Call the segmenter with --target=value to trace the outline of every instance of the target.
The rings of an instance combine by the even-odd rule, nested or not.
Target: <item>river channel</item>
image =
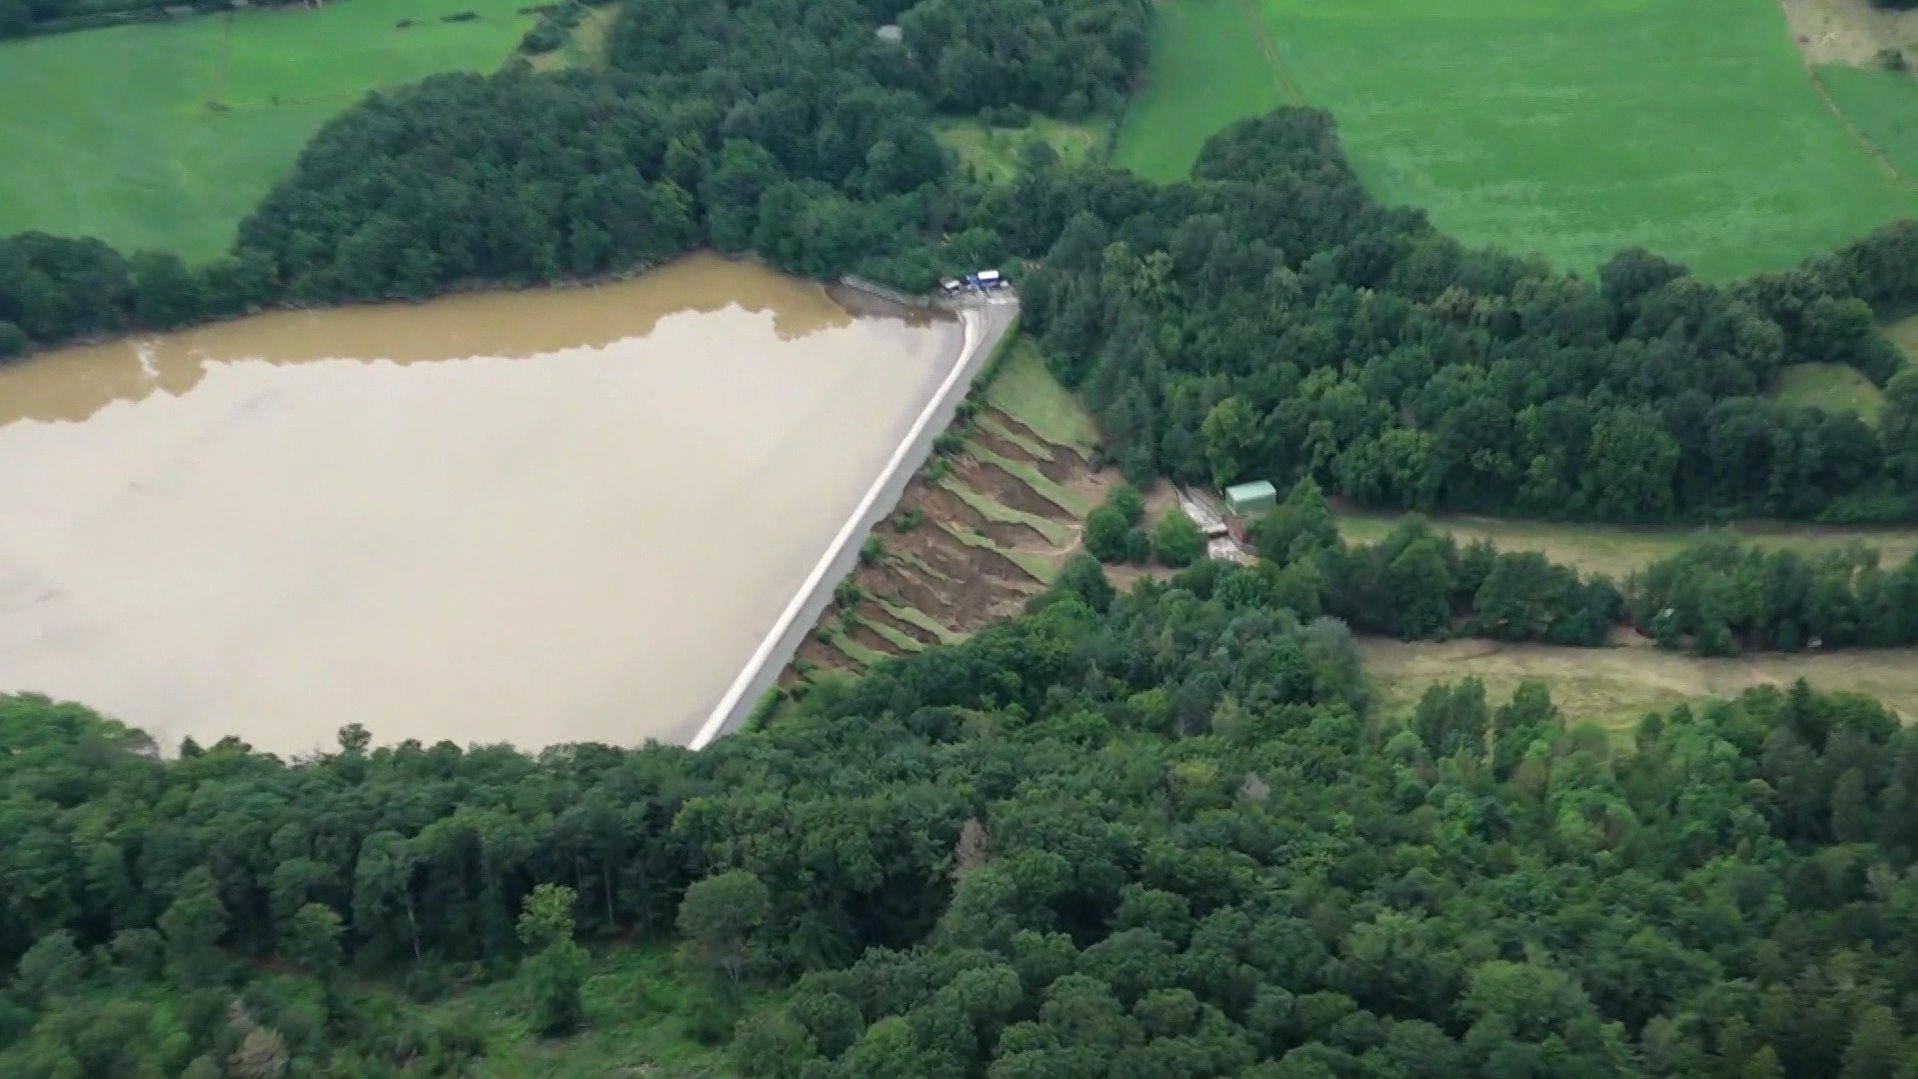
[[[0,688],[76,699],[148,731],[169,753],[188,735],[205,744],[231,733],[260,748],[294,755],[332,746],[339,726],[362,722],[379,741],[509,742],[528,750],[568,741],[688,741],[830,543],[945,376],[961,345],[957,322],[849,307],[817,286],[744,264],[698,255],[628,282],[591,287],[461,295],[423,304],[272,313],[177,334],[69,349],[0,368]]]

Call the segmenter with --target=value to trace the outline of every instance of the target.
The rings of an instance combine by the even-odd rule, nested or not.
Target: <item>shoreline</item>
[[[908,482],[929,455],[933,441],[944,431],[976,378],[1016,323],[1019,309],[1017,301],[965,308],[959,312],[964,334],[961,350],[947,375],[801,585],[687,745],[692,751],[702,750],[719,737],[737,729],[758,705],[759,699],[786,666],[823,611],[838,580],[849,573],[863,539],[894,507]]]

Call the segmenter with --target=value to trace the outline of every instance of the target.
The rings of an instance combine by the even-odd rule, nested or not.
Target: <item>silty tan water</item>
[[[625,283],[588,288],[466,295],[427,303],[274,313],[164,337],[70,349],[0,369],[0,692],[29,690],[82,701],[151,732],[163,748],[234,734],[263,749],[294,754],[333,746],[337,727],[359,721],[381,741],[510,742],[528,750],[563,741],[687,740],[849,514],[947,370],[961,339],[956,323],[850,313],[817,286],[704,255]]]

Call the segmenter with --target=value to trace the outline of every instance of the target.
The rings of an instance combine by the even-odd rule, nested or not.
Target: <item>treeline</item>
[[[70,31],[169,17],[168,8],[188,8],[195,14],[227,10],[237,5],[225,0],[0,0],[0,40],[37,32]]]
[[[1341,537],[1321,489],[1308,478],[1295,485],[1285,500],[1253,525],[1251,537],[1262,559],[1255,572],[1265,583],[1270,601],[1308,618],[1330,613],[1357,630],[1409,639],[1466,636],[1584,646],[1603,645],[1625,604],[1613,582],[1601,576],[1588,579],[1533,552],[1501,552],[1482,539],[1464,547],[1417,516],[1409,518],[1376,544],[1347,544]]]
[[[1728,538],[1705,538],[1634,573],[1621,586],[1602,575],[1587,576],[1534,552],[1503,552],[1484,539],[1464,545],[1413,515],[1375,544],[1347,544],[1340,535],[1322,491],[1309,478],[1298,483],[1283,502],[1252,525],[1251,538],[1263,561],[1254,569],[1263,600],[1309,619],[1329,613],[1356,630],[1412,640],[1466,636],[1578,646],[1602,646],[1616,627],[1630,627],[1653,638],[1662,647],[1724,656],[1744,650],[1777,651],[1918,645],[1918,553],[1897,566],[1881,567],[1881,553],[1861,544],[1808,556],[1789,549],[1768,550]],[[1088,527],[1087,548],[1097,556],[1092,528]]]
[[[771,723],[694,755],[677,749],[373,747],[355,726],[336,752],[290,764],[229,741],[159,761],[140,735],[75,707],[7,697],[0,709],[0,963],[13,972],[0,1004],[0,1072],[10,1075],[470,1072],[504,1034],[455,1016],[403,1027],[391,995],[431,1001],[448,979],[511,979],[530,1029],[575,1029],[583,939],[673,940],[705,1036],[730,1040],[734,1066],[746,1076],[1893,1075],[1918,1052],[1908,1000],[1918,992],[1917,734],[1867,700],[1770,691],[1647,720],[1629,749],[1561,714],[1538,685],[1496,705],[1473,682],[1428,696],[1407,725],[1368,716],[1363,679],[1346,630],[1273,607],[1256,572],[1213,563],[1117,596],[1091,561],[1075,562],[1028,616],[809,694]],[[776,1008],[750,1008],[749,987],[797,980]]]
[[[1158,473],[1193,483],[1269,478],[1284,485],[1303,476],[1361,504],[1424,509],[1493,509],[1556,517],[1642,520],[1724,514],[1846,518],[1909,517],[1918,483],[1918,379],[1874,328],[1871,307],[1918,300],[1918,227],[1906,222],[1806,266],[1720,288],[1644,251],[1623,251],[1588,281],[1494,250],[1470,250],[1433,230],[1421,213],[1374,204],[1346,164],[1325,113],[1288,109],[1231,127],[1208,144],[1190,182],[1160,187],[1088,171],[1030,177],[1006,228],[1014,249],[1045,257],[1025,287],[1027,325],[1044,333],[1060,375],[1083,394],[1128,473],[1140,482]],[[1782,365],[1812,360],[1849,364],[1888,388],[1887,424],[1876,431],[1854,415],[1781,404],[1763,396]]]
[[[1879,552],[1861,546],[1807,557],[1790,550],[1766,551],[1728,541],[1696,545],[1633,576],[1628,587],[1633,621],[1665,647],[1689,646],[1706,655],[1730,655],[1744,649],[1800,650],[1805,648],[1888,647],[1918,645],[1918,552],[1900,566],[1882,567]]]
[[[169,255],[122,257],[99,243],[28,235],[0,240],[0,353],[137,326],[168,327],[266,304],[423,297],[465,282],[536,283],[646,267],[700,245],[755,254],[794,272],[825,278],[852,270],[919,289],[949,270],[993,264],[1005,253],[991,230],[976,226],[982,192],[957,176],[927,123],[933,110],[1012,105],[1055,110],[1110,108],[1136,76],[1145,56],[1143,0],[1005,0],[994,4],[861,3],[856,0],[664,0],[625,7],[610,36],[611,71],[442,76],[403,90],[374,94],[321,129],[285,180],[241,226],[233,254],[208,267],[185,268]],[[890,19],[900,20],[909,43],[889,42],[875,32]],[[937,44],[910,44],[916,34],[951,33]]]

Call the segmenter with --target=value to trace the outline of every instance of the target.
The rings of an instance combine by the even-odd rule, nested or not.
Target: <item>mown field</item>
[[[7,91],[0,99],[0,143],[0,234],[29,229],[98,237],[122,248],[170,250],[194,261],[225,249],[238,222],[289,167],[315,130],[370,89],[408,83],[441,71],[493,69],[508,56],[533,19],[517,13],[527,0],[345,0],[317,9],[260,10],[0,42],[0,67]],[[467,12],[477,17],[445,23],[443,17]]]
[[[1709,279],[1788,265],[1918,209],[1918,199],[1819,100],[1773,0],[1556,0],[1462,0],[1446,5],[1387,0],[1331,5],[1304,0],[1161,0],[1148,81],[1120,127],[1115,160],[1161,180],[1184,174],[1207,135],[1237,118],[1292,101],[1324,106],[1337,116],[1349,154],[1370,189],[1385,201],[1424,207],[1439,226],[1465,240],[1543,254],[1567,269],[1589,270],[1622,246],[1643,245],[1686,262]]]
[[[1485,683],[1488,699],[1499,704],[1525,679],[1545,682],[1562,711],[1602,726],[1615,735],[1628,734],[1647,712],[1665,710],[1698,698],[1730,696],[1761,684],[1788,686],[1801,676],[1820,690],[1859,692],[1877,698],[1909,722],[1918,720],[1918,652],[1907,650],[1850,650],[1825,654],[1761,654],[1730,658],[1703,658],[1658,651],[1649,647],[1586,649],[1488,641],[1408,642],[1368,637],[1359,642],[1381,713],[1393,717],[1408,714],[1428,687],[1475,675]]]

